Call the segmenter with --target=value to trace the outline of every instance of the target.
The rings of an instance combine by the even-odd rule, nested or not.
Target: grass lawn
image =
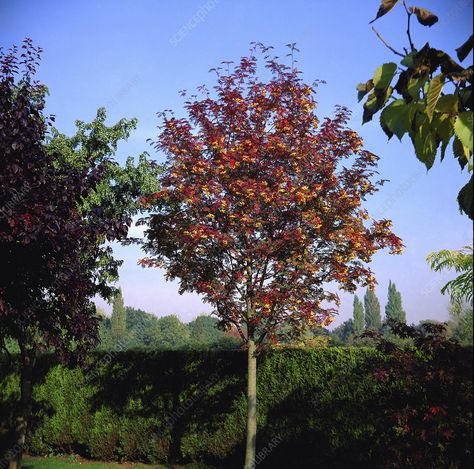
[[[34,457],[26,456],[24,459],[23,469],[71,469],[75,468],[88,469],[203,469],[203,466],[194,465],[180,466],[149,465],[141,463],[124,463],[102,462],[89,461],[78,457]]]

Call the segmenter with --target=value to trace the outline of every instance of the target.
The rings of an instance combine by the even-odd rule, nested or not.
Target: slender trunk
[[[246,453],[244,469],[254,469],[255,465],[256,449],[257,417],[257,391],[256,387],[257,371],[256,345],[253,338],[248,340],[248,369],[247,392],[248,411],[247,420],[247,430]]]
[[[24,342],[20,342],[20,359],[21,389],[20,408],[19,413],[16,419],[15,432],[15,439],[13,447],[10,450],[9,469],[20,469],[22,465],[23,453],[25,445],[27,429],[32,410],[32,397],[33,371],[35,359],[34,352],[28,348]]]

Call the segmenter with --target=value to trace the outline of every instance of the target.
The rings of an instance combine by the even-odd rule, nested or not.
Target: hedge
[[[87,370],[67,367],[56,363],[54,356],[45,354],[37,361],[34,394],[34,416],[28,438],[28,449],[31,454],[74,453],[95,459],[157,463],[184,462],[206,463],[206,467],[228,468],[241,467],[245,440],[246,412],[246,354],[241,352],[212,352],[180,351],[144,352],[128,351],[114,354],[98,353],[91,356]],[[259,468],[362,467],[397,467],[397,461],[387,461],[388,448],[401,436],[399,430],[387,417],[387,403],[398,402],[401,408],[409,397],[403,385],[378,381],[371,372],[371,363],[380,353],[373,349],[357,348],[325,348],[310,350],[304,349],[276,350],[260,356],[258,370],[258,451]],[[457,403],[452,419],[453,428],[457,429],[443,453],[456,468],[472,463],[472,424],[467,423],[466,416],[472,416],[472,380],[467,379],[463,389],[448,390],[445,398]],[[6,448],[19,393],[19,380],[17,372],[3,356],[0,360],[0,435]],[[412,389],[418,394],[426,390]]]

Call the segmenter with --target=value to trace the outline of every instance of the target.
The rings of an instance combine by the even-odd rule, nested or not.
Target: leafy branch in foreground
[[[419,23],[425,26],[432,26],[438,21],[438,17],[427,10],[417,7],[408,7],[405,1],[382,0],[377,16],[372,22],[385,15],[398,3],[402,3],[407,14],[407,29],[408,47],[401,52],[390,46],[375,28],[372,28],[387,48],[402,59],[399,64],[392,62],[385,63],[379,66],[370,80],[357,86],[359,102],[367,95],[364,105],[363,123],[371,121],[374,115],[381,110],[380,125],[390,140],[394,135],[401,140],[406,133],[410,136],[417,157],[429,170],[433,165],[439,149],[442,161],[451,140],[453,153],[463,170],[467,165],[467,171],[472,174],[473,132],[473,102],[472,91],[473,65],[463,67],[444,51],[433,48],[427,43],[419,49],[414,45],[411,35],[411,19],[414,14]],[[469,181],[460,191],[458,197],[459,209],[473,219],[473,180],[472,175]],[[471,53],[473,46],[472,34],[456,51],[459,62],[463,62]],[[394,85],[394,77],[398,77]]]
[[[473,248],[469,246],[465,246],[462,250],[442,250],[438,252],[433,252],[428,255],[427,260],[432,270],[439,272],[445,270],[453,270],[461,275],[450,281],[440,290],[443,294],[448,293],[451,298],[453,312],[457,312],[461,310],[464,303],[466,302],[472,305],[473,301]]]

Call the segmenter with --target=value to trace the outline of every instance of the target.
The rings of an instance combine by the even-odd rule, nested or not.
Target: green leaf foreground
[[[359,103],[367,95],[364,107],[362,123],[370,122],[374,115],[381,111],[379,122],[382,129],[390,140],[395,134],[400,141],[405,134],[409,134],[417,158],[429,169],[433,166],[439,149],[442,161],[451,142],[452,151],[462,170],[472,172],[473,134],[473,97],[472,93],[474,68],[472,64],[464,67],[458,63],[445,51],[432,48],[428,42],[420,49],[413,44],[410,28],[410,19],[414,16],[422,26],[432,26],[438,22],[438,17],[433,13],[421,7],[409,7],[403,2],[382,0],[376,17],[371,23],[388,13],[399,3],[403,3],[408,17],[408,25],[407,32],[408,46],[404,48],[405,54],[394,48],[385,41],[375,29],[374,31],[388,49],[402,58],[398,74],[398,65],[393,62],[388,62],[377,67],[372,79],[357,86]],[[458,193],[459,209],[473,219],[472,196],[472,179]],[[472,34],[456,51],[457,57],[461,62],[471,55],[474,41]],[[399,80],[391,87],[392,81],[397,74]]]

